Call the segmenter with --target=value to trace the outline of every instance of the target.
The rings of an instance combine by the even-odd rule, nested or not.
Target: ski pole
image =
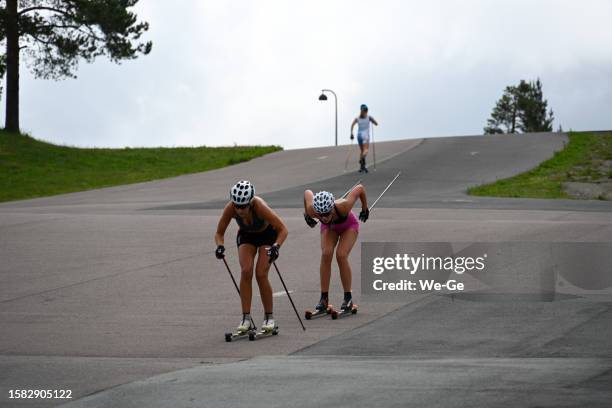
[[[354,185],[341,196],[341,198],[345,198],[356,186],[360,184],[362,180],[360,178]]]
[[[374,169],[376,172],[376,160],[375,149],[374,130],[374,126],[370,124],[370,125],[372,132],[372,147],[373,159]]]
[[[401,171],[400,170],[397,174],[387,186],[374,202],[369,208],[370,213],[380,199],[391,186],[400,175],[401,173]]]
[[[349,145],[347,155],[345,162],[345,164],[344,171],[346,172],[348,168],[348,164],[351,156],[352,156],[352,153],[353,139],[351,139],[351,143]]]
[[[304,331],[306,331],[306,329],[303,323],[292,299],[283,279],[277,266],[275,262],[273,262],[273,264],[279,277],[287,295],[292,305],[298,319]]]
[[[240,291],[238,286],[228,265],[225,259],[225,257],[222,258],[222,259],[232,280],[235,287],[240,297]]]

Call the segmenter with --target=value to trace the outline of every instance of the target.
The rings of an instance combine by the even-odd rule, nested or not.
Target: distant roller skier
[[[366,165],[366,157],[369,149],[370,137],[370,122],[377,126],[378,126],[378,122],[372,117],[368,115],[368,105],[362,104],[360,108],[360,113],[358,117],[354,119],[351,125],[351,141],[354,137],[353,130],[356,124],[358,127],[357,139],[360,149],[360,161],[359,159],[360,167],[359,172],[368,172]]]
[[[332,194],[325,191],[321,191],[315,194],[310,190],[304,191],[304,217],[307,224],[313,229],[316,225],[316,217],[321,223],[320,229],[321,243],[320,277],[321,297],[315,308],[315,313],[320,313],[328,308],[329,302],[329,290],[331,275],[331,265],[335,249],[341,280],[344,291],[344,296],[341,311],[352,310],[353,306],[352,293],[352,273],[348,258],[353,247],[358,237],[359,223],[352,210],[358,198],[361,202],[361,211],[358,219],[365,223],[369,216],[366,191],[362,184],[357,184],[348,194],[345,198],[335,200]]]
[[[218,259],[222,259],[225,253],[224,240],[224,234],[232,218],[236,219],[239,229],[236,240],[241,269],[240,288],[240,293],[243,315],[237,333],[246,333],[253,329],[254,325],[250,313],[252,297],[252,278],[254,269],[261,296],[265,314],[261,330],[270,331],[277,329],[273,316],[273,301],[272,290],[268,277],[270,266],[279,256],[279,250],[288,235],[287,227],[279,217],[267,204],[263,199],[255,195],[255,188],[251,182],[243,180],[235,184],[230,191],[230,200],[225,206],[217,227],[215,238],[217,247],[215,255]],[[256,264],[254,258],[259,254]]]

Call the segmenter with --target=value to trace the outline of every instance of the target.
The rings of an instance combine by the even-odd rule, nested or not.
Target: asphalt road
[[[343,171],[347,147],[287,151],[213,172],[153,182],[0,205],[0,274],[3,284],[0,288],[0,406],[55,406],[65,401],[7,400],[9,388],[73,389],[74,406],[211,406],[373,406],[605,406],[611,400],[612,378],[610,295],[585,293],[549,303],[522,298],[504,302],[421,295],[394,303],[362,303],[358,315],[337,321],[324,319],[306,322],[308,330],[303,333],[274,274],[275,312],[282,334],[257,342],[224,343],[222,334],[238,324],[239,306],[227,273],[213,256],[212,235],[228,186],[238,178],[251,178],[262,195],[286,221],[291,234],[277,262],[300,310],[311,306],[318,298],[318,232],[305,227],[299,208],[304,187],[329,190],[339,195],[360,177],[373,198],[399,169],[403,174],[361,230],[361,241],[538,241],[611,242],[612,234],[612,203],[596,201],[488,199],[465,196],[465,187],[530,169],[562,147],[567,137],[559,134],[448,138],[400,141],[377,145],[377,169],[364,176]],[[360,249],[357,245],[351,256],[357,299]],[[341,291],[334,268],[331,301],[340,302]],[[239,269],[228,244],[229,263],[235,274]],[[261,315],[258,297],[254,298],[254,314]],[[231,242],[235,229],[229,230],[227,242]]]

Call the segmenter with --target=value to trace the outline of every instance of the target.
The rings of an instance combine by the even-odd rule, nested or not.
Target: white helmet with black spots
[[[335,200],[333,195],[329,192],[325,191],[320,191],[314,195],[313,204],[314,209],[316,213],[321,214],[329,213],[332,209],[334,205]]]
[[[250,204],[255,195],[255,189],[253,185],[250,181],[245,180],[241,180],[232,187],[230,191],[230,197],[231,201],[235,204],[240,205]]]

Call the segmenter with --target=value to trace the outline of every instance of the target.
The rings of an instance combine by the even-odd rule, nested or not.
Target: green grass
[[[609,165],[612,158],[612,133],[569,132],[569,142],[563,150],[556,152],[552,158],[542,163],[534,169],[511,178],[505,179],[489,184],[468,188],[468,194],[482,196],[513,197],[542,198],[571,198],[562,189],[562,182],[578,181],[583,182],[606,181],[612,180],[612,170]]]
[[[55,145],[37,140],[25,135],[13,134],[0,129],[0,202],[13,200],[39,197],[98,188],[146,181],[205,171],[243,162],[265,154],[280,150],[280,146],[195,147],[191,148],[130,148],[118,149],[90,148],[86,149]]]

